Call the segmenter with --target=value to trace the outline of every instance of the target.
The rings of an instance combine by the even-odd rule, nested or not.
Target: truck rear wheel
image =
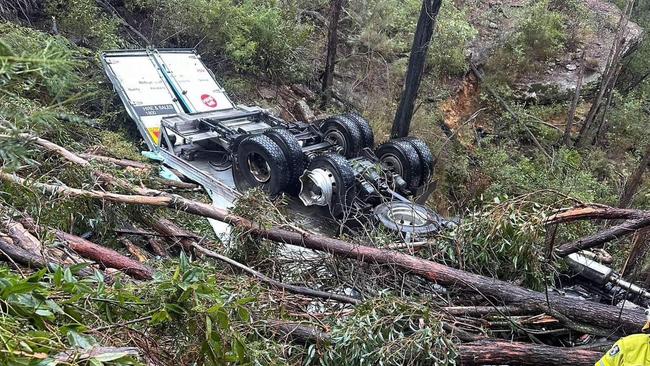
[[[372,129],[368,121],[364,118],[358,114],[354,113],[348,113],[344,115],[355,123],[360,132],[363,143],[363,147],[367,147],[371,148],[374,147],[374,134]]]
[[[359,129],[354,121],[344,116],[334,116],[325,120],[319,129],[324,135],[324,139],[334,145],[340,147],[340,154],[347,158],[356,157],[362,147],[363,141]]]
[[[239,179],[236,180],[237,188],[241,191],[259,187],[271,195],[277,195],[286,189],[289,177],[287,173],[288,167],[287,159],[282,149],[272,140],[268,137],[263,135],[255,135],[245,139],[238,145],[236,155],[237,155],[236,174],[239,174]]]
[[[415,137],[409,136],[399,139],[406,141],[412,145],[418,153],[420,160],[422,170],[422,174],[421,185],[427,184],[432,178],[435,164],[435,160],[429,148],[425,142]]]
[[[299,197],[305,205],[313,205],[328,206],[330,212],[333,217],[339,217],[349,211],[356,196],[356,186],[354,170],[343,156],[332,153],[327,153],[316,157],[311,161],[308,168],[300,178],[301,184],[301,191]]]
[[[287,161],[288,171],[287,169],[288,180],[286,188],[286,192],[296,195],[300,188],[300,176],[304,173],[305,165],[305,155],[299,142],[293,134],[287,130],[282,128],[274,128],[263,133],[272,140],[282,149]]]
[[[387,142],[379,146],[375,152],[381,163],[385,168],[402,177],[410,190],[414,192],[420,186],[422,179],[422,169],[419,156],[415,148],[409,142],[398,139]]]

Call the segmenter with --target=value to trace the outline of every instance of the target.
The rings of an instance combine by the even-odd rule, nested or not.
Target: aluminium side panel
[[[189,50],[158,50],[153,52],[157,61],[167,80],[172,87],[180,97],[181,101],[189,113],[195,113],[234,109],[234,105],[227,95],[225,91],[217,82],[214,76],[201,61],[200,56],[193,51]]]
[[[160,135],[160,122],[163,117],[174,115],[183,112],[182,106],[167,83],[165,78],[150,51],[143,50],[110,51],[103,53],[101,59],[106,73],[123,103],[129,115],[135,123],[150,151],[157,151]]]

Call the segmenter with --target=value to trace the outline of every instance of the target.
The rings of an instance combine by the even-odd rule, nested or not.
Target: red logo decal
[[[217,100],[212,96],[208,94],[202,94],[200,98],[205,105],[211,108],[215,108],[217,105]]]

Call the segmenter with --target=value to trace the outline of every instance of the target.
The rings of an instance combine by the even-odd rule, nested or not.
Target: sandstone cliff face
[[[580,0],[586,11],[585,28],[576,44],[569,46],[567,50],[547,61],[541,61],[536,64],[533,71],[520,75],[513,84],[516,96],[536,102],[548,102],[565,99],[573,94],[580,69],[581,55],[585,53],[585,64],[584,89],[586,94],[597,85],[605,66],[615,35],[621,11],[615,4],[602,0]],[[479,65],[485,64],[498,48],[512,37],[520,20],[516,13],[530,4],[526,1],[518,0],[490,0],[477,2],[471,9],[470,19],[479,32],[471,47],[472,61]],[[625,53],[632,51],[644,37],[644,31],[640,26],[629,20],[625,34]],[[567,31],[574,31],[570,24]]]

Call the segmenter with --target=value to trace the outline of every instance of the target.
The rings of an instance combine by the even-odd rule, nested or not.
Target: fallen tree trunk
[[[295,343],[306,344],[313,344],[328,343],[330,340],[329,334],[323,332],[316,328],[297,323],[275,320],[265,322],[272,333],[281,338]]]
[[[37,255],[42,251],[43,247],[39,240],[32,235],[20,223],[10,220],[6,220],[3,224],[7,231],[8,236],[12,238],[15,244],[22,247],[22,249]]]
[[[460,365],[464,366],[485,365],[497,365],[542,366],[592,366],[602,357],[602,352],[570,347],[557,347],[540,344],[489,340],[485,339],[468,343],[461,343],[456,347],[459,355]],[[282,321],[271,321],[267,323],[274,333],[291,341],[306,344],[317,344],[334,342],[330,335],[313,327],[296,323],[289,323]]]
[[[31,182],[32,186],[53,195],[77,196],[130,204],[141,204],[175,209],[225,222],[247,230],[252,235],[277,242],[295,245],[361,261],[395,266],[408,273],[414,274],[441,285],[458,287],[474,291],[506,303],[516,303],[547,306],[575,321],[611,329],[613,333],[636,333],[645,321],[646,317],[643,311],[632,309],[621,309],[617,307],[593,302],[573,299],[554,294],[544,294],[502,281],[470,273],[434,262],[398,252],[355,244],[315,234],[301,233],[275,228],[265,229],[244,218],[231,214],[226,210],[217,208],[211,205],[186,199],[180,196],[171,194],[157,197],[115,194],[106,192],[76,189],[65,186]],[[0,180],[20,185],[30,185],[27,181],[17,176],[0,171]]]
[[[83,257],[87,258],[99,263],[105,267],[117,269],[129,275],[134,278],[144,280],[149,280],[153,278],[153,270],[146,266],[113,250],[94,243],[82,238],[57,229],[48,229],[38,225],[31,218],[25,218],[19,221],[29,230],[33,232],[43,232],[50,231],[55,234],[58,240],[66,243],[69,248]]]
[[[642,228],[650,226],[650,215],[642,218],[628,220],[620,224],[589,236],[585,237],[573,242],[564,244],[556,248],[555,252],[558,256],[563,257],[576,252],[598,246],[623,236],[632,234]]]
[[[44,268],[46,264],[43,258],[20,247],[11,242],[4,234],[0,233],[0,257],[2,257],[6,260],[27,267],[38,269]]]
[[[548,365],[559,366],[593,366],[603,354],[601,352],[579,349],[556,347],[544,345],[515,342],[497,341],[487,341],[487,340],[458,345],[458,349],[460,356],[461,365],[465,366],[476,365],[503,365],[501,364],[528,366]]]
[[[522,315],[536,313],[542,310],[537,306],[528,306],[525,304],[520,305],[500,306],[451,306],[442,308],[443,311],[448,314],[454,316],[475,316],[498,315],[502,314],[507,315]]]
[[[545,222],[547,225],[554,224],[564,223],[581,220],[594,220],[598,219],[619,220],[637,219],[646,216],[650,216],[650,212],[641,210],[617,208],[601,205],[588,205],[590,206],[576,207],[557,213],[549,217]]]

